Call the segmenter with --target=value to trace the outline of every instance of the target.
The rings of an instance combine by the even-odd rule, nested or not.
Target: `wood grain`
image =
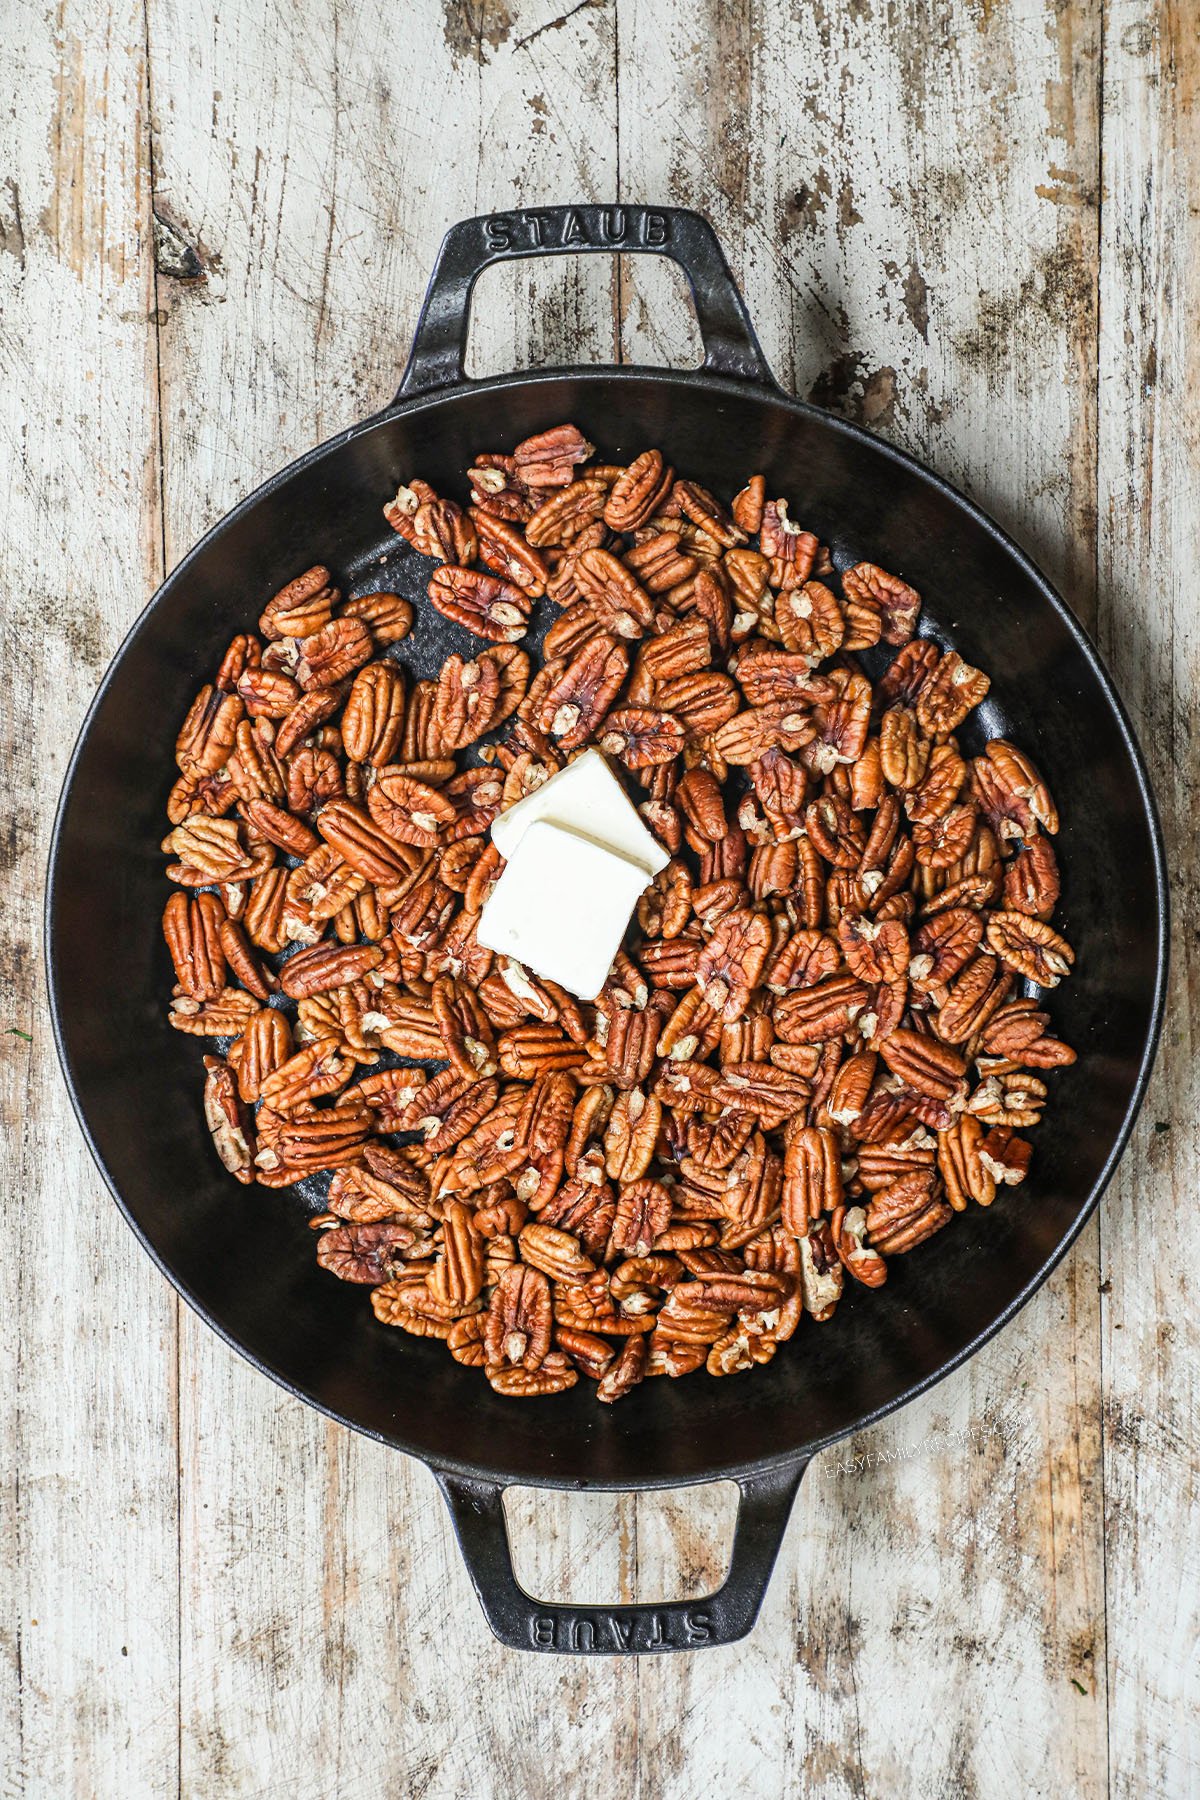
[[[410,21],[405,55],[427,74],[414,88],[389,50],[382,11],[351,8],[316,33],[306,12],[281,5],[260,21],[249,11],[215,24],[207,7],[184,4],[150,9],[156,206],[202,261],[202,278],[188,283],[160,274],[166,537],[173,560],[245,490],[310,444],[379,406],[395,386],[439,221],[428,221],[432,187],[416,176],[431,119],[474,112],[474,73],[447,58],[438,18]],[[439,1630],[438,1598],[457,1575],[430,1479],[418,1467],[337,1431],[272,1389],[189,1316],[181,1336],[181,1466],[185,1472],[180,1528],[182,1792],[195,1796],[287,1791],[302,1800],[377,1792],[429,1760],[429,1738],[410,1709],[389,1729],[389,1698],[397,1683],[412,1688]],[[441,190],[449,216],[473,207],[474,157]],[[478,1769],[478,1752],[458,1764],[468,1790]],[[376,152],[391,145],[393,166]]]
[[[770,362],[787,385],[884,433],[969,487],[1038,553],[1088,616],[1094,608],[1094,421],[1090,389],[1073,372],[1094,353],[1098,43],[1070,9],[1053,33],[1036,5],[994,5],[978,20],[964,9],[819,8],[776,5],[750,11],[693,1],[673,7],[662,56],[660,8],[630,4],[621,18],[634,79],[622,83],[622,175],[633,198],[664,191],[710,211],[733,255]],[[1046,1290],[995,1344],[924,1400],[853,1442],[854,1455],[881,1457],[927,1442],[924,1453],[839,1478],[830,1452],[810,1472],[752,1653],[726,1652],[643,1669],[643,1718],[688,1716],[724,1716],[728,1728],[682,1764],[678,1792],[696,1772],[731,1781],[729,1742],[750,1737],[761,1751],[762,1793],[811,1789],[822,1794],[996,1792],[998,1780],[1024,1791],[1102,1792],[1105,1779],[1097,1277],[1094,1227]],[[1070,210],[1041,193],[1068,164],[1084,172]],[[687,1556],[691,1506],[660,1548],[670,1558]],[[1029,1372],[1049,1364],[1068,1376],[1046,1393]],[[639,1575],[651,1574],[646,1533],[639,1532]],[[924,1700],[931,1688],[948,1701],[931,1720]],[[764,1710],[763,1691],[787,1694],[787,1704]],[[1004,218],[1004,234],[981,233],[986,217]]]
[[[1101,593],[1100,638],[1146,746],[1172,858],[1172,977],[1162,1053],[1141,1120],[1101,1214],[1104,1396],[1103,1430],[1111,1793],[1125,1800],[1148,1793],[1188,1794],[1200,1791],[1200,1555],[1196,1445],[1200,1440],[1200,1227],[1196,1206],[1197,893],[1195,855],[1198,620],[1192,576],[1200,505],[1199,350],[1195,329],[1200,293],[1200,141],[1200,44],[1191,7],[1112,4],[1106,17],[1104,211],[1101,297],[1099,491]]]
[[[123,1225],[76,1130],[54,1052],[41,963],[41,888],[53,810],[74,737],[96,683],[137,610],[161,577],[152,271],[144,246],[150,211],[144,33],[138,8],[66,5],[51,20],[27,6],[6,24],[4,115],[24,122],[6,141],[0,256],[4,406],[0,406],[0,578],[4,595],[3,800],[5,897],[0,914],[0,1082],[4,1127],[0,1143],[7,1222],[0,1318],[5,1375],[0,1391],[3,1492],[2,1784],[5,1795],[174,1792],[177,1763],[177,1471],[175,1449],[175,1299]]]
[[[4,1511],[1,1795],[323,1800],[638,1795],[1184,1795],[1200,1787],[1195,1081],[1193,1077],[1195,607],[1190,593],[1200,468],[1196,422],[1200,51],[1187,5],[1139,0],[930,0],[806,6],[799,0],[421,0],[402,9],[356,0],[329,10],[150,0],[141,8],[22,10],[6,63],[7,172],[0,184],[0,301],[7,330],[0,412],[5,648],[19,672],[4,707],[10,892],[0,929],[7,1008],[0,1045],[6,1194],[20,1221],[2,1279]],[[783,383],[892,437],[978,496],[1032,550],[1099,634],[1149,749],[1178,866],[1173,1007],[1154,1094],[1101,1218],[1014,1326],[930,1396],[813,1465],[756,1632],[732,1649],[629,1663],[520,1656],[489,1638],[428,1472],[319,1418],[262,1379],[177,1304],[110,1206],[69,1115],[42,1003],[38,911],[51,812],[76,725],[105,663],[158,578],[227,507],[292,455],[377,407],[394,388],[441,231],[483,208],[610,198],[699,205],[713,220]],[[715,1586],[727,1558],[733,1490],[723,1486],[671,1496],[508,1496],[519,1576],[546,1597],[651,1599]],[[479,286],[471,371],[547,361],[696,361],[698,341],[679,273],[655,259],[578,258],[491,272]]]
[[[168,541],[175,556],[244,489],[308,443],[373,410],[391,393],[442,230],[480,207],[579,192],[584,173],[563,119],[597,112],[595,20],[520,45],[495,10],[475,11],[473,36],[446,35],[448,21],[431,13],[411,19],[405,57],[422,81],[379,79],[382,19],[369,10],[342,14],[336,34],[314,40],[302,13],[277,19],[265,100],[258,40],[247,27],[237,47],[214,33],[198,71],[196,45],[207,40],[203,7],[151,14],[152,72],[156,95],[158,187],[189,242],[218,246],[211,281],[169,288],[162,352]],[[193,1467],[210,1444],[216,1465],[184,1495],[181,1535],[185,1793],[252,1793],[264,1770],[303,1800],[380,1791],[483,1794],[502,1767],[521,1791],[568,1754],[583,1768],[601,1754],[631,1780],[637,1745],[607,1750],[608,1719],[633,1707],[636,1667],[606,1664],[598,1676],[608,1702],[595,1706],[596,1675],[573,1662],[513,1657],[497,1650],[480,1614],[431,1480],[423,1469],[334,1429],[271,1390],[190,1318],[182,1341],[184,1467]],[[601,260],[554,272],[533,265],[476,314],[472,349],[492,366],[588,355],[612,357],[615,274]],[[544,1543],[574,1576],[607,1536],[589,1529],[589,1509],[541,1495],[537,1521],[517,1525],[523,1544]],[[435,181],[422,173],[419,147],[442,119],[466,128],[459,159]],[[303,139],[262,148],[263,104],[276,116],[304,119]],[[362,182],[371,144],[397,145],[399,165]],[[423,1698],[388,1727],[389,1698],[398,1684]],[[632,1540],[633,1500],[619,1501],[611,1541]],[[451,1729],[471,1694],[488,1692],[471,1731]],[[546,6],[521,17],[527,32],[555,16]],[[220,144],[211,137],[210,96],[220,94]],[[538,111],[542,90],[553,92],[561,118]],[[612,177],[611,164],[598,166],[596,195]],[[633,1579],[630,1550],[614,1572]],[[511,1720],[529,1721],[514,1744]]]

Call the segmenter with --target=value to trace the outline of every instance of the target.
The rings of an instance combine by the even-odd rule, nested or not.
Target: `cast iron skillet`
[[[258,1368],[331,1416],[425,1460],[441,1484],[490,1627],[508,1645],[546,1650],[637,1652],[733,1641],[753,1624],[805,1464],[821,1447],[896,1408],[957,1366],[1015,1314],[1059,1261],[1094,1207],[1124,1147],[1146,1083],[1163,1002],[1167,900],[1161,839],[1145,768],[1120,701],[1084,632],[1032,563],[985,515],[933,474],[863,431],[785,395],[773,381],[710,225],[692,211],[582,206],[467,220],[446,234],[395,402],[279,473],[217,525],[168,578],[132,630],[95,697],[71,761],[53,837],[47,903],[48,984],[59,1052],[81,1126],[99,1167],[142,1244],[191,1305]],[[992,673],[993,685],[976,742],[1004,730],[1048,772],[1062,814],[1063,928],[1078,954],[1077,972],[1051,999],[1056,1027],[1081,1053],[1076,1067],[1056,1075],[1029,1182],[892,1264],[883,1290],[850,1288],[831,1324],[805,1327],[769,1366],[744,1379],[652,1380],[611,1410],[596,1405],[588,1384],[536,1404],[505,1401],[433,1343],[377,1325],[361,1291],[318,1270],[294,1194],[235,1187],[216,1161],[201,1118],[198,1044],[164,1024],[170,972],[158,925],[165,892],[160,848],[174,736],[188,704],[236,631],[253,625],[264,599],[305,566],[322,560],[352,592],[396,587],[421,599],[428,568],[387,529],[380,507],[414,473],[457,495],[474,451],[499,450],[564,419],[574,421],[611,461],[659,444],[675,466],[727,496],[759,469],[844,565],[868,557],[904,575],[926,598],[922,628]],[[515,1584],[500,1502],[506,1483],[622,1489],[671,1486],[732,1477],[741,1492],[729,1578],[703,1602],[612,1608],[540,1604]],[[687,273],[706,354],[696,372],[620,368],[539,370],[468,382],[462,360],[473,282],[489,263],[514,257],[617,248],[670,255]],[[410,646],[422,673],[474,642],[424,605]]]

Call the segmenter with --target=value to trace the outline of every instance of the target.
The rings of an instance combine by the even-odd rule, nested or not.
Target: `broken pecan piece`
[[[223,1165],[242,1184],[253,1182],[253,1135],[248,1113],[238,1093],[233,1073],[225,1061],[216,1056],[205,1056],[203,1060],[206,1073],[203,1102],[205,1117],[217,1153]]]

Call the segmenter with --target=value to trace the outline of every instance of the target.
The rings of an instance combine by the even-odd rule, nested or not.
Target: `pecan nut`
[[[348,617],[328,621],[319,631],[300,639],[296,679],[304,691],[335,687],[370,660],[374,647],[370,632],[361,620]]]
[[[219,898],[210,892],[201,892],[189,897],[183,893],[173,893],[164,908],[163,930],[181,993],[200,1001],[213,999],[224,988],[225,958],[221,943],[221,928],[225,920],[225,910]]]
[[[615,531],[634,532],[659,510],[674,485],[674,473],[665,463],[662,453],[655,448],[642,453],[619,475],[610,492],[603,514],[605,522]]]
[[[782,1217],[784,1225],[797,1239],[804,1238],[811,1224],[827,1212],[833,1213],[841,1206],[843,1190],[840,1151],[834,1131],[809,1125],[794,1132],[790,1136],[785,1154],[782,1194]]]
[[[739,907],[726,916],[718,925],[699,956],[696,969],[696,981],[705,1000],[722,1019],[734,1021],[744,1013],[765,969],[772,942],[770,924],[764,916]]]
[[[399,746],[404,726],[404,683],[402,674],[393,662],[374,662],[362,668],[355,677],[346,700],[341,726],[343,746],[347,755],[356,762],[368,762],[378,767],[391,762]]]
[[[322,993],[360,979],[383,961],[383,951],[376,945],[318,945],[295,954],[284,966],[280,979],[284,993],[294,1000]]]
[[[534,1373],[541,1365],[550,1347],[553,1317],[549,1282],[542,1271],[532,1266],[515,1264],[503,1273],[496,1284],[488,1310],[484,1332],[485,1355],[489,1366],[517,1368]]]
[[[654,624],[654,607],[650,597],[629,568],[604,548],[592,547],[581,551],[574,565],[574,578],[580,593],[592,608],[603,629],[619,638],[634,639],[641,637]]]
[[[429,598],[436,609],[445,617],[477,635],[496,643],[517,643],[524,635],[528,624],[530,601],[522,589],[507,581],[474,570],[447,564],[435,572],[428,585]]]
[[[661,1183],[650,1179],[639,1179],[621,1184],[609,1242],[610,1253],[619,1252],[627,1256],[641,1257],[649,1254],[658,1236],[665,1230],[670,1219],[672,1207],[670,1191]]]
[[[204,1056],[206,1075],[203,1101],[205,1117],[217,1154],[225,1168],[240,1182],[247,1184],[254,1180],[253,1159],[254,1155],[253,1136],[247,1111],[238,1092],[233,1073],[226,1062],[216,1056]]]
[[[569,663],[541,700],[537,723],[566,751],[579,748],[593,736],[602,724],[628,670],[628,654],[620,644],[603,635],[586,644]]]

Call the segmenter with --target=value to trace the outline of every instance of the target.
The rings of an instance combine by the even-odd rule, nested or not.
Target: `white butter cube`
[[[491,829],[492,842],[506,859],[511,859],[518,844],[535,821],[546,820],[605,846],[656,875],[671,858],[643,822],[601,752],[590,749],[494,820]]]
[[[603,987],[638,898],[651,878],[645,867],[581,835],[544,820],[535,820],[523,833],[480,915],[478,941],[495,952],[515,959],[540,976],[553,980],[581,999],[593,1000]]]

